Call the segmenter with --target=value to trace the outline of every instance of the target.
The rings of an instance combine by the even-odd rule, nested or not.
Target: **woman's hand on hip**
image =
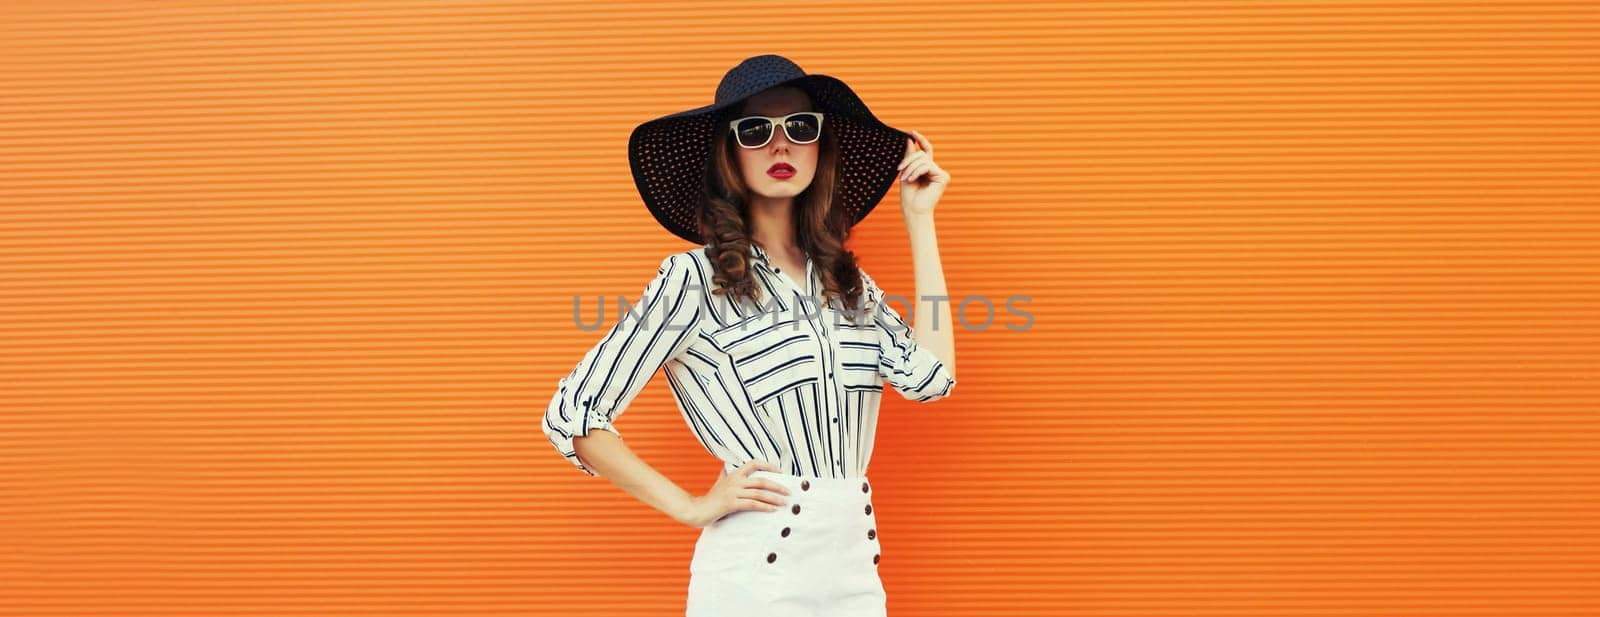
[[[693,498],[686,512],[678,518],[679,522],[694,527],[704,527],[732,512],[750,510],[774,511],[788,502],[783,496],[791,494],[787,488],[770,480],[750,477],[756,471],[778,472],[776,465],[760,460],[747,463],[731,474],[721,475],[709,492],[705,495]]]

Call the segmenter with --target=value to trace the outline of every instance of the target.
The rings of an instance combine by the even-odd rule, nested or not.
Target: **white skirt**
[[[758,616],[763,617],[885,617],[886,595],[877,571],[881,552],[871,500],[871,485],[867,478],[820,478],[756,471],[751,476],[770,479],[788,487],[787,505],[775,511],[747,510],[733,512],[703,528],[695,547],[690,569],[686,617]]]

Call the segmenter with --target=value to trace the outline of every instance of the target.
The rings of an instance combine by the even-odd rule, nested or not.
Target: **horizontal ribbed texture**
[[[597,296],[633,298],[664,255],[688,248],[647,215],[629,178],[624,146],[635,123],[709,102],[721,73],[748,55],[773,52],[849,82],[885,123],[926,133],[953,181],[939,208],[940,244],[951,294],[994,301],[994,323],[974,301],[958,334],[960,393],[932,407],[886,397],[872,467],[890,613],[904,616],[1593,615],[1600,539],[1600,375],[1600,13],[1591,2],[804,3],[10,2],[0,10],[0,554],[0,615],[681,615],[695,530],[675,523],[602,480],[580,475],[546,444],[537,422],[558,381],[600,333],[573,325],[573,297],[591,323]],[[635,452],[696,495],[710,488],[718,465],[695,441],[657,378],[619,422]],[[864,266],[891,295],[915,293],[894,190],[853,239]]]

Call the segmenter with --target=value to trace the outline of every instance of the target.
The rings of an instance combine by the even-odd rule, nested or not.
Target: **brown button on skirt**
[[[773,511],[748,510],[731,513],[701,529],[691,562],[686,617],[752,616],[885,617],[886,597],[877,569],[881,551],[867,478],[822,478],[758,471],[751,475],[775,481],[790,489],[787,506]]]

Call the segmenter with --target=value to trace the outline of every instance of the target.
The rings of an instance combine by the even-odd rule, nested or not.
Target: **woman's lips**
[[[769,176],[781,179],[786,179],[795,175],[795,170],[791,167],[782,163],[773,165],[767,172]]]

